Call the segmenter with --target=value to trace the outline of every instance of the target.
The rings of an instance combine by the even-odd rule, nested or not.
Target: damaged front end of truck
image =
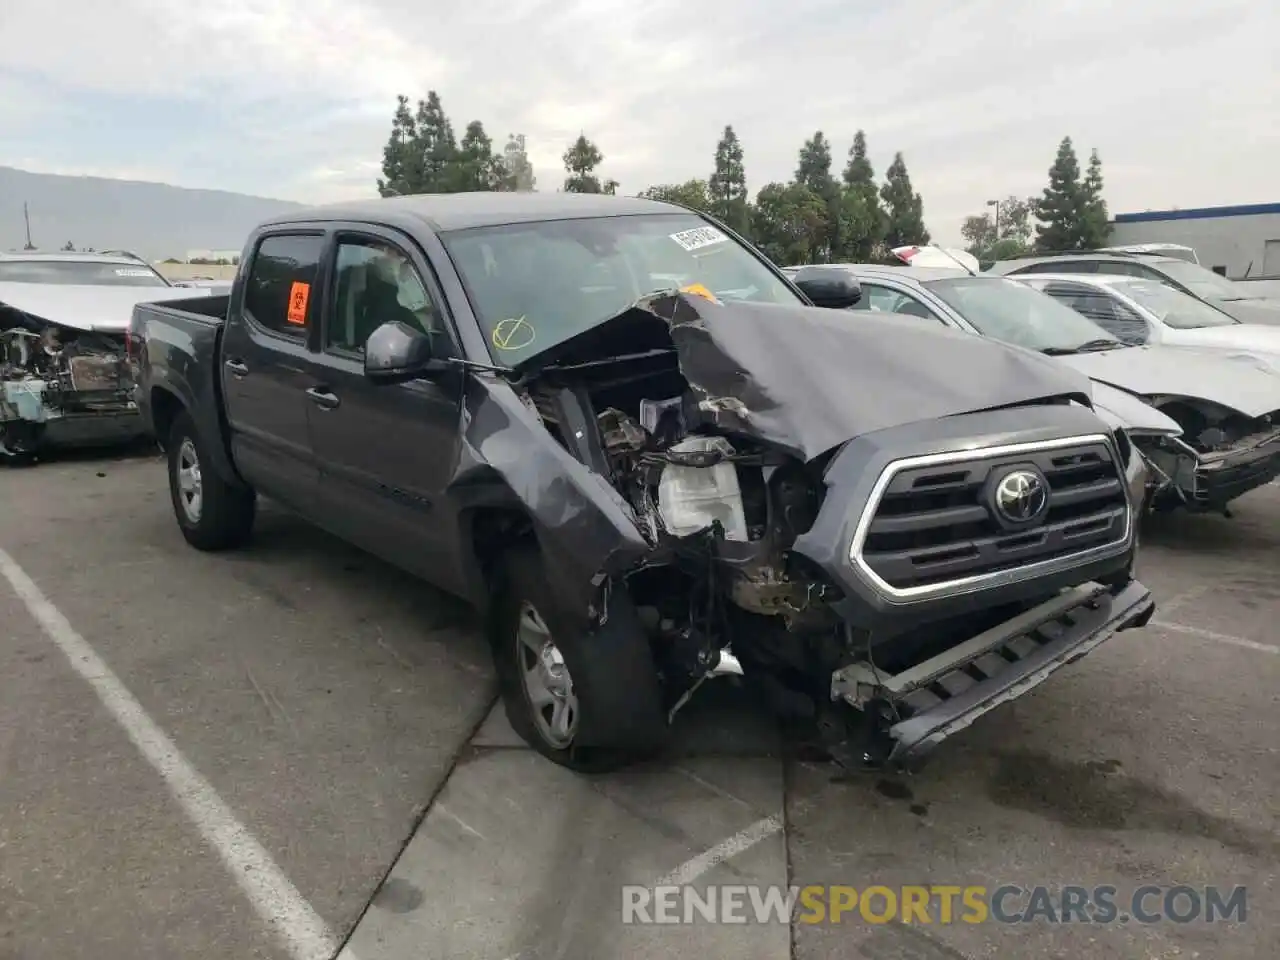
[[[599,625],[611,591],[625,590],[638,610],[661,677],[670,720],[707,679],[738,675],[785,719],[796,722],[846,766],[906,763],[994,707],[1026,691],[1119,630],[1146,624],[1155,605],[1133,572],[1137,551],[1136,512],[1148,476],[1139,454],[1091,411],[1087,382],[1039,357],[970,336],[876,320],[853,326],[816,308],[723,302],[704,291],[653,295],[614,318],[527,361],[502,380],[483,378],[469,401],[466,441],[474,464],[496,471],[527,509],[564,603]],[[555,438],[553,445],[524,444],[536,428]]]
[[[45,446],[93,445],[134,439],[146,433],[132,397],[134,379],[127,354],[126,335],[120,331],[84,329],[25,311],[0,299],[0,460],[29,461]]]

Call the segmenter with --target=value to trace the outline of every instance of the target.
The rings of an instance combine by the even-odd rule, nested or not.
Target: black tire
[[[174,513],[183,536],[192,546],[203,551],[219,551],[241,546],[250,539],[256,511],[256,499],[253,492],[230,484],[214,469],[205,444],[188,413],[182,411],[172,425],[167,451],[170,492]],[[184,493],[180,480],[181,470],[192,456],[198,469],[199,500],[196,504]]]
[[[664,745],[669,728],[664,710],[660,682],[647,635],[624,588],[612,589],[606,623],[589,634],[567,628],[555,609],[545,567],[537,547],[522,545],[510,549],[499,571],[496,594],[488,629],[505,710],[511,726],[531,747],[558,764],[583,773],[606,773],[650,756]],[[542,619],[568,671],[577,703],[577,725],[569,743],[553,742],[539,724],[523,676],[524,645],[520,639],[520,627],[527,605]]]

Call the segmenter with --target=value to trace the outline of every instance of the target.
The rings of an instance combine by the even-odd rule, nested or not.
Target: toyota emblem
[[[1002,519],[1013,524],[1025,524],[1038,518],[1044,513],[1048,505],[1048,487],[1044,478],[1037,472],[1019,468],[1008,473],[998,483],[994,492],[994,507]]]

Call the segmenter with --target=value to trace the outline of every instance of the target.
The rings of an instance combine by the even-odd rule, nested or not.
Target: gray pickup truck
[[[1148,622],[1155,602],[1133,573],[1139,545],[1135,509],[1147,479],[1140,457],[1092,411],[1088,381],[1051,360],[982,338],[886,321],[849,324],[840,312],[861,295],[848,273],[809,268],[793,282],[721,223],[673,204],[613,196],[492,193],[405,197],[299,211],[261,225],[249,239],[230,296],[137,306],[130,331],[138,373],[137,402],[167,450],[173,506],[183,536],[203,551],[246,544],[258,494],[484,610],[508,717],[533,748],[572,769],[605,770],[660,748],[680,707],[709,678],[735,674],[789,720],[803,722],[837,762],[853,766],[903,765],[1116,633]]]

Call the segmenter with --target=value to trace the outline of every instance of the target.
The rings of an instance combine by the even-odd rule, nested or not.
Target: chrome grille
[[[880,480],[853,542],[852,557],[887,592],[906,595],[944,590],[949,585],[1107,549],[1128,539],[1130,516],[1123,472],[1107,437],[1095,436],[910,459],[891,464]],[[1039,515],[1025,522],[1012,523],[998,514],[994,492],[1002,480],[1014,473],[1038,477],[1047,487],[1046,503]]]

